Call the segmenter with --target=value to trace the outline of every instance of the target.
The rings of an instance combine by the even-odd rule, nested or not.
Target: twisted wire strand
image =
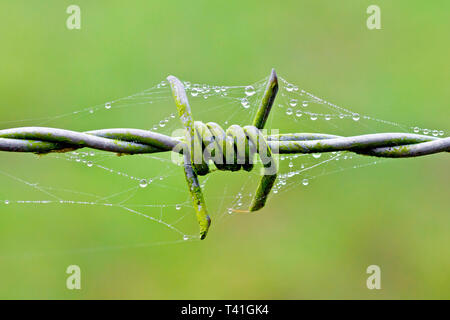
[[[172,137],[146,130],[121,128],[96,130],[83,132],[44,127],[21,127],[17,128],[0,130],[0,151],[19,152],[30,152],[40,154],[72,151],[83,147],[122,154],[143,154],[172,151],[177,145],[186,141],[186,137]],[[421,156],[443,152],[450,152],[450,137],[443,138],[409,133],[382,133],[370,134],[347,137],[317,133],[294,133],[264,136],[273,153],[287,154],[304,153],[317,153],[339,151],[348,151],[372,156],[396,158]],[[201,139],[202,143],[208,145],[213,141],[223,141],[222,132],[239,131],[243,128],[234,125],[232,130],[224,131],[219,125],[211,123],[205,124],[197,122],[201,126],[214,126],[221,134],[212,137],[202,130],[196,132],[205,133],[196,136]],[[241,139],[234,139],[235,142],[242,141]],[[235,149],[241,150],[241,146]]]

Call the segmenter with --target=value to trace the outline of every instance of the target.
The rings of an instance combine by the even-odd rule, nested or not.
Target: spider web
[[[74,249],[84,252],[198,240],[198,227],[181,166],[173,162],[172,153],[160,153],[119,157],[111,153],[87,149],[81,149],[70,153],[54,153],[43,156],[24,154],[2,153],[0,158],[2,181],[0,185],[0,208],[4,215],[20,212],[20,217],[26,221],[28,215],[38,214],[42,216],[50,212],[53,220],[57,214],[62,224],[67,206],[77,209],[69,211],[86,216],[99,214],[105,221],[105,228],[114,226],[119,214],[128,214],[130,219],[138,219],[153,236],[140,244],[138,234],[133,244],[127,246],[119,243],[84,249]],[[316,132],[347,136],[360,134],[393,131],[421,133],[436,136],[445,135],[442,130],[422,128],[374,118],[334,104],[307,91],[303,88],[279,77],[279,92],[266,126],[268,133]],[[146,129],[169,135],[180,130],[181,126],[167,81],[162,81],[157,85],[132,95],[53,116],[0,122],[3,128],[18,126],[49,126],[80,131],[104,128],[124,127]],[[251,124],[265,88],[267,77],[254,83],[236,86],[213,85],[183,81],[189,97],[194,119],[206,122],[213,121],[225,128],[233,124],[244,125]],[[387,160],[363,156],[345,152],[285,155],[277,156],[279,171],[277,180],[268,202],[276,202],[278,195],[288,192],[301,193],[302,188],[313,186],[318,178],[339,172],[377,164]],[[210,237],[224,220],[243,214],[239,212],[248,207],[259,180],[260,171],[257,167],[251,172],[216,172],[200,178],[209,212],[213,221]]]

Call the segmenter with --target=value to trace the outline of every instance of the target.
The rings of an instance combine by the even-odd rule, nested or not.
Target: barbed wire
[[[185,142],[185,137],[172,137],[162,134],[140,129],[117,128],[80,132],[62,129],[43,127],[20,127],[0,130],[0,151],[17,152],[27,152],[39,154],[44,154],[54,152],[68,152],[83,148],[88,148],[116,153],[122,155],[145,154],[172,151],[176,145]],[[379,157],[396,158],[415,157],[450,151],[450,137],[443,138],[407,133],[378,133],[346,137],[319,133],[290,133],[264,136],[274,153],[285,154],[318,153],[341,151],[349,151],[361,154]]]
[[[261,179],[249,210],[254,211],[261,209],[264,205],[277,176],[271,153],[290,154],[347,151],[369,156],[393,158],[415,157],[450,151],[450,137],[444,138],[408,133],[383,133],[369,134],[347,137],[318,133],[294,133],[271,135],[262,135],[262,130],[266,122],[278,90],[278,83],[276,74],[273,69],[252,126],[241,127],[236,125],[231,126],[225,131],[218,124],[211,122],[205,124],[198,121],[194,122],[183,84],[176,78],[169,75],[168,80],[171,86],[178,112],[186,133],[185,137],[172,137],[147,130],[122,128],[106,129],[82,132],[46,127],[23,127],[0,130],[0,151],[17,152],[30,152],[40,154],[55,152],[68,152],[83,148],[88,148],[116,153],[120,155],[145,154],[170,151],[184,154],[184,166],[186,178],[193,202],[200,228],[200,238],[204,239],[211,223],[197,176],[209,173],[212,165],[215,169],[235,171],[241,168],[250,171],[253,166],[251,160],[254,154],[259,154],[265,168],[265,173]],[[199,158],[195,146],[200,147],[201,154]],[[232,151],[232,161],[225,156]],[[205,156],[204,150],[208,151],[209,156]],[[262,148],[266,154],[262,157]]]

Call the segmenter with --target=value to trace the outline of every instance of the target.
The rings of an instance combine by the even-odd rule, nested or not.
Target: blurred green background
[[[59,115],[133,93],[154,85],[170,74],[201,83],[246,84],[264,78],[273,66],[281,76],[352,110],[384,119],[449,131],[449,68],[450,44],[448,40],[450,3],[446,1],[334,1],[330,0],[306,1],[93,1],[3,1],[0,6],[0,95],[1,129],[23,124],[10,121]],[[449,159],[447,153],[420,158],[388,161],[384,164],[324,177],[312,186],[280,195],[259,215],[237,216],[213,228],[207,240],[167,245],[137,246],[133,244],[158,242],[152,236],[154,226],[134,216],[116,212],[114,208],[0,205],[0,298],[64,298],[244,299],[355,298],[361,299],[400,298],[450,298],[450,260]],[[45,181],[52,185],[76,189],[110,183],[101,180],[105,175],[75,168],[71,163],[33,160],[34,156],[1,153],[0,159],[1,170],[15,176],[30,176],[30,181]],[[0,184],[0,199],[27,199],[31,197],[23,184],[10,189],[9,179],[3,175]],[[82,291],[70,291],[65,288],[66,269],[69,264],[78,264],[82,271]],[[368,30],[366,9],[371,3],[381,6],[382,30]],[[382,269],[382,290],[368,290],[366,268],[374,263]],[[81,6],[81,30],[68,31],[66,9],[71,3]],[[81,122],[54,119],[51,126],[84,130]],[[123,127],[140,127],[131,112]],[[112,250],[76,251],[76,248],[108,247]],[[96,117],[93,129],[105,127],[102,117]],[[151,112],[137,115],[140,122],[152,117]],[[171,196],[168,192],[157,195],[160,203]],[[147,168],[142,164],[137,170],[144,172]]]

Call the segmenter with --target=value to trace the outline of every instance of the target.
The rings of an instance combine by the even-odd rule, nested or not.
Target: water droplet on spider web
[[[419,133],[420,129],[419,127],[414,127],[413,131],[416,133]]]
[[[105,102],[105,109],[111,109],[111,102],[107,102],[106,104]]]
[[[242,98],[241,100],[241,104],[243,108],[248,109],[250,106],[250,104],[247,98]]]
[[[92,167],[93,165],[92,161],[87,161],[86,165],[89,167]]]
[[[358,113],[354,113],[352,116],[352,119],[355,121],[359,121],[360,119],[360,115]]]
[[[286,110],[286,114],[288,115],[292,115],[293,114],[293,110],[291,108],[287,108]]]
[[[305,178],[305,179],[302,180],[302,184],[305,186],[307,186],[309,184],[309,180]]]
[[[289,103],[290,106],[293,107],[297,106],[298,100],[296,99],[291,99]]]
[[[318,119],[317,115],[315,114],[311,114],[310,117],[310,119],[314,121]]]
[[[189,236],[187,235],[183,235],[183,240],[185,241],[189,240]]]
[[[10,202],[9,200],[5,200],[4,202],[7,206]]]
[[[142,189],[143,188],[147,187],[148,183],[146,179],[141,179],[139,183],[139,185]]]
[[[255,88],[254,87],[250,85],[251,86],[246,86],[245,89],[245,93],[248,97],[253,96],[256,92]]]
[[[175,208],[176,210],[180,210],[181,209],[181,205],[180,204],[176,204]]]
[[[309,102],[307,101],[303,101],[302,104],[303,107],[307,107],[309,104]]]
[[[286,86],[286,90],[289,92],[292,92],[293,91],[295,86],[293,84],[289,84]]]
[[[302,116],[302,112],[299,110],[297,110],[295,115],[297,116],[295,117],[301,117]]]

